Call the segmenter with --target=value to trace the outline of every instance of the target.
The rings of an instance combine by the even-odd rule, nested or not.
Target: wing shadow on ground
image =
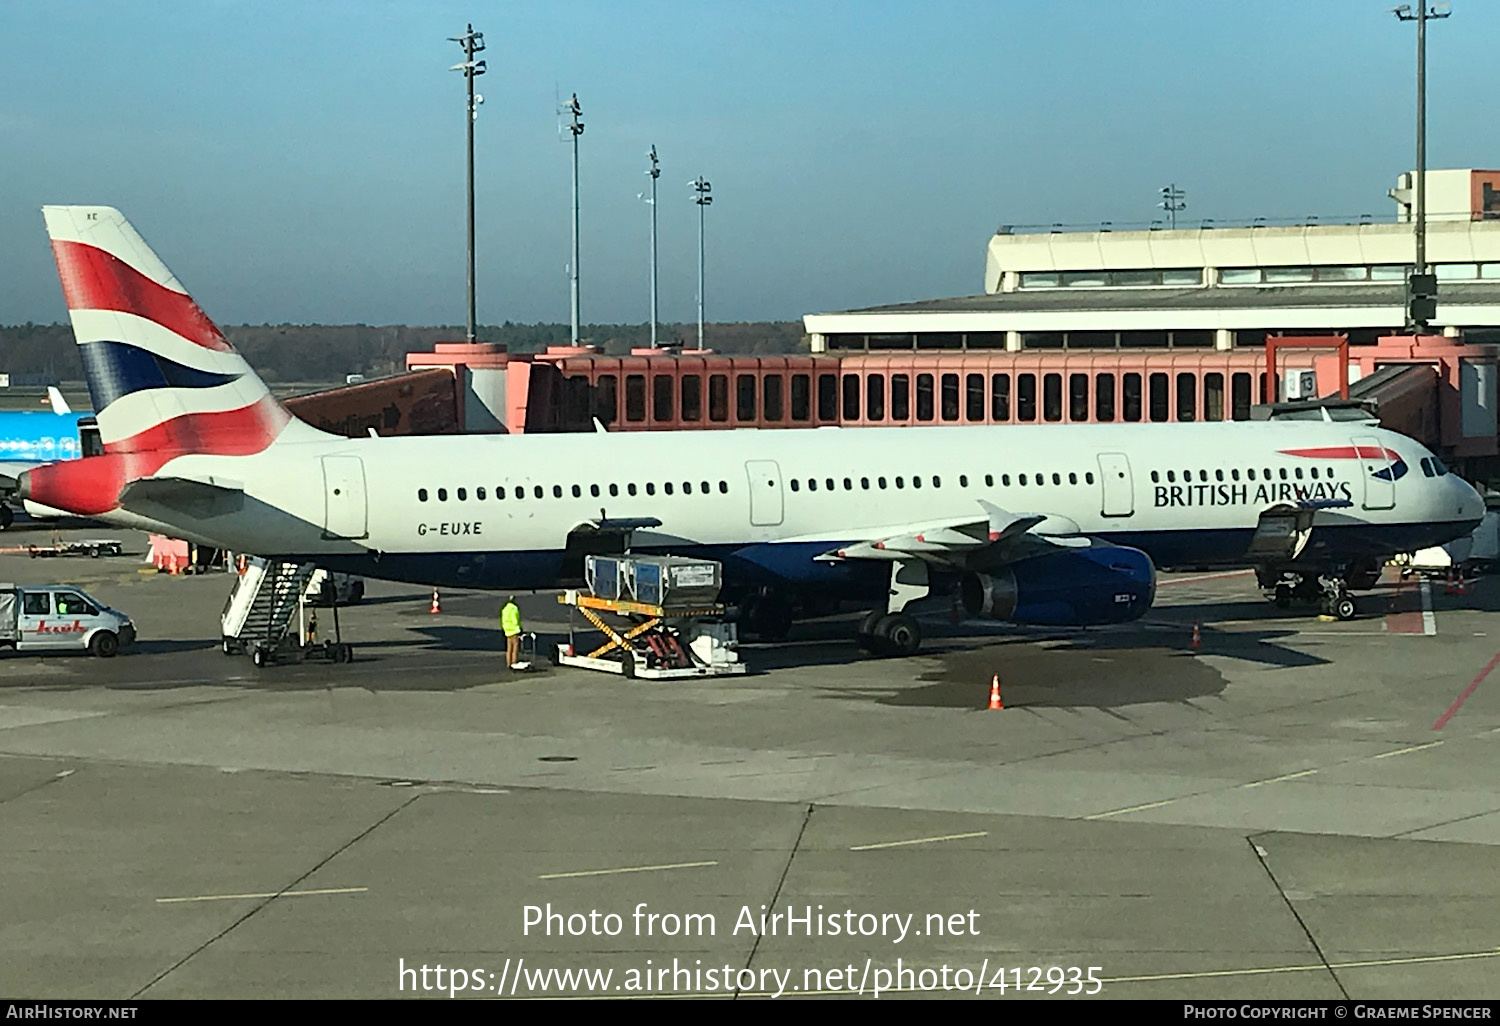
[[[1328,660],[1279,646],[1274,640],[1292,632],[1255,631],[1228,633],[1210,630],[1201,632],[1202,647],[1195,652],[1190,646],[1190,634],[1180,637],[1153,630],[1101,630],[1067,636],[1019,637],[948,646],[938,653],[942,665],[924,673],[910,685],[829,691],[830,697],[896,706],[985,709],[993,676],[1000,676],[1005,706],[1109,708],[1144,703],[1177,702],[1220,694],[1227,684],[1221,672],[1199,655],[1224,656],[1288,669],[1323,664]]]

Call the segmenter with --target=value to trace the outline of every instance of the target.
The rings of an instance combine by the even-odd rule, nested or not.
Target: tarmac
[[[1377,999],[1495,997],[1500,952],[1500,680],[1487,676],[1500,660],[1500,581],[1484,579],[1463,596],[1389,576],[1348,624],[1265,603],[1248,573],[1168,573],[1145,620],[1118,628],[1044,632],[924,616],[925,650],[913,659],[862,658],[851,641],[856,613],[798,625],[789,643],[744,645],[748,676],[656,683],[548,666],[527,674],[505,670],[496,594],[443,591],[441,614],[429,614],[430,589],[370,581],[366,602],[338,612],[356,661],[255,667],[219,651],[218,615],[232,582],[226,573],[173,577],[146,568],[144,536],[69,528],[61,537],[122,537],[126,557],[40,559],[0,550],[0,581],[73,583],[133,617],[142,640],[116,659],[0,654],[0,994],[18,998],[717,996],[1024,997]],[[566,637],[567,609],[541,593],[520,598],[526,625],[550,645]],[[50,527],[0,534],[0,549],[51,540]],[[998,673],[1005,709],[984,708]]]

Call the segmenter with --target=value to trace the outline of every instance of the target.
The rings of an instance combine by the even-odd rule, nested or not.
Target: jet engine
[[[960,581],[961,601],[970,616],[1025,624],[1051,626],[1086,626],[1128,622],[1142,616],[1153,604],[1156,572],[1148,554],[1133,548],[1097,543],[1089,547],[1062,549],[1009,564],[996,573],[967,572]]]

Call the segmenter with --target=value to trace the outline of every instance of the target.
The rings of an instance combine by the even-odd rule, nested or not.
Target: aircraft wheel
[[[876,627],[881,619],[887,615],[884,610],[878,609],[867,614],[862,620],[856,632],[856,643],[860,649],[873,654],[879,654],[875,632]]]
[[[1330,610],[1334,616],[1343,621],[1354,620],[1357,611],[1354,599],[1346,594],[1341,594],[1330,603]]]
[[[891,655],[904,656],[914,655],[920,647],[922,638],[920,628],[914,618],[905,614],[892,614],[882,618],[877,624],[874,636]]]
[[[14,514],[9,506],[0,505],[0,530],[8,529],[12,524],[14,519]]]

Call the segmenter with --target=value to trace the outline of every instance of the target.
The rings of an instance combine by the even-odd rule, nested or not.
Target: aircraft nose
[[[1450,475],[1450,479],[1458,491],[1457,499],[1459,518],[1465,520],[1472,520],[1477,521],[1482,518],[1486,510],[1484,499],[1473,486],[1455,475]]]

